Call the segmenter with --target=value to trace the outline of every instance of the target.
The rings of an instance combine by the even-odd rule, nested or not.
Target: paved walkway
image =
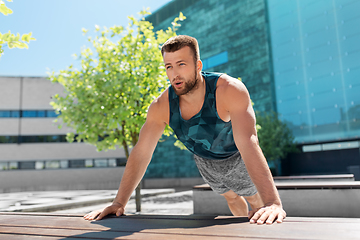
[[[33,192],[6,193],[0,194],[0,212],[47,212],[84,214],[97,209],[103,208],[109,205],[115,197],[117,190],[82,190],[80,191],[55,191]],[[159,214],[164,215],[168,214],[173,215],[188,215],[193,214],[192,190],[177,191],[174,189],[141,189],[142,199],[142,206],[141,214]],[[133,194],[125,210],[125,213],[132,214],[136,213],[136,207],[134,198],[136,194]]]

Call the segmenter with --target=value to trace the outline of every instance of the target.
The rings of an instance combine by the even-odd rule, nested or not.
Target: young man
[[[104,209],[92,212],[83,217],[88,220],[99,220],[109,214],[123,215],[125,206],[131,195],[143,176],[150,161],[154,150],[167,124],[172,128],[177,136],[194,155],[195,161],[203,178],[211,187],[214,191],[224,196],[233,215],[238,216],[248,215],[251,223],[261,224],[265,223],[282,222],[286,215],[284,211],[265,158],[259,146],[256,129],[255,115],[251,103],[248,91],[242,82],[225,74],[209,73],[202,72],[202,63],[199,56],[199,49],[196,39],[188,36],[181,35],[169,39],[163,46],[161,50],[168,78],[172,85],[153,101],[148,110],[147,119],[140,132],[138,143],[134,147],[131,153],[116,197],[111,205]],[[248,207],[245,198],[249,203],[253,211],[248,212]]]

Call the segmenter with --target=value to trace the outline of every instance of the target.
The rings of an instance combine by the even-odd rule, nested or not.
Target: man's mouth
[[[180,87],[183,83],[184,82],[178,81],[174,83],[175,86]]]

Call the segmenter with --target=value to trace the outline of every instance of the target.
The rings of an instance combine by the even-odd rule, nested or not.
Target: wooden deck
[[[248,222],[247,218],[239,217],[189,216],[142,215],[130,215],[117,218],[113,216],[97,222],[90,222],[82,219],[81,215],[71,215],[23,213],[0,213],[0,239],[86,239],[171,239],[171,240],[182,239],[257,239],[359,239],[360,233],[360,219],[340,218],[301,218],[289,217],[282,224],[264,225],[259,226]]]

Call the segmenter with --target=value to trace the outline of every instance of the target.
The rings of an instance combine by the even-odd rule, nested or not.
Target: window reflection
[[[56,160],[53,160],[49,161],[45,161],[45,168],[50,169],[56,169],[60,168],[60,161]]]
[[[22,112],[22,117],[29,118],[37,117],[37,111],[31,110],[25,110],[23,111]]]
[[[18,169],[18,162],[9,162],[9,169],[11,170]]]
[[[0,118],[21,118],[19,117],[28,118],[38,118],[36,117],[42,118],[46,118],[44,117],[51,118],[55,118],[59,115],[53,110],[9,110],[0,110]]]
[[[97,167],[106,167],[108,166],[107,159],[95,159],[94,162],[94,166]]]
[[[22,162],[19,162],[18,165],[19,169],[35,169],[35,161],[26,161]]]
[[[0,170],[11,170],[32,169],[36,170],[49,169],[59,169],[78,168],[107,167],[118,167],[126,165],[126,158],[112,158],[108,159],[89,159],[67,160],[48,160],[26,161],[20,161],[0,162]]]
[[[0,162],[0,171],[3,170],[8,170],[9,169],[8,164],[8,162]]]
[[[66,160],[61,160],[60,163],[60,167],[63,168],[69,168],[69,162]]]
[[[35,169],[44,169],[45,167],[44,161],[36,161],[35,165]]]
[[[210,57],[202,60],[203,64],[203,68],[204,70],[215,67],[228,62],[228,52],[226,51],[221,53],[220,53]]]
[[[85,167],[93,167],[94,165],[93,160],[91,159],[86,159],[85,162]]]
[[[85,167],[85,160],[69,160],[69,167],[72,168],[81,168]]]
[[[359,137],[358,117],[353,117],[353,107],[360,104],[360,86],[358,77],[360,73],[360,49],[359,45],[360,39],[360,28],[354,28],[355,25],[360,25],[360,12],[356,10],[360,7],[360,2],[347,0],[341,1],[344,5],[340,6],[340,2],[326,1],[314,1],[310,4],[306,1],[297,1],[278,0],[269,2],[268,8],[274,72],[274,81],[276,88],[277,109],[283,121],[287,122],[293,131],[297,142],[328,141],[336,140],[341,136],[345,138]]]
[[[109,159],[108,164],[109,167],[116,167],[117,165],[116,159]]]

